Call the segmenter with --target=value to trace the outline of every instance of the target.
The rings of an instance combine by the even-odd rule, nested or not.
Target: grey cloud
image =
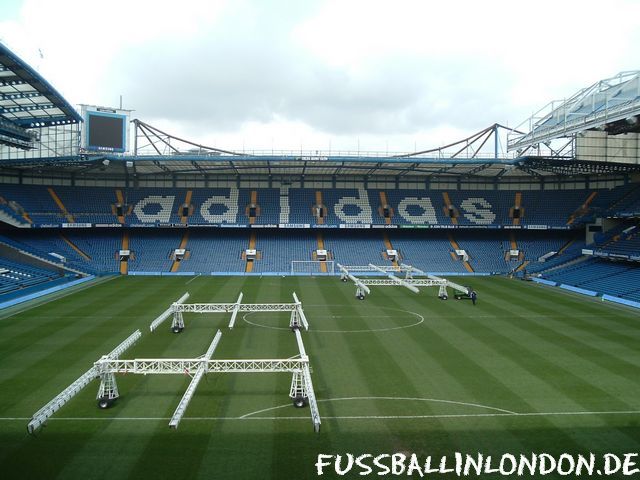
[[[121,57],[119,66],[108,80],[112,87],[123,92],[142,119],[151,122],[155,118],[167,118],[188,125],[193,132],[234,131],[247,121],[268,122],[276,117],[304,122],[313,128],[331,134],[386,134],[411,133],[445,124],[465,129],[481,128],[501,118],[507,110],[505,90],[510,80],[505,72],[487,70],[484,59],[439,58],[423,59],[402,55],[380,59],[379,63],[364,66],[358,74],[323,64],[292,42],[290,34],[293,24],[309,12],[302,10],[281,19],[275,9],[255,12],[248,21],[240,16],[226,19],[223,25],[194,40],[182,42],[169,41],[126,52]]]

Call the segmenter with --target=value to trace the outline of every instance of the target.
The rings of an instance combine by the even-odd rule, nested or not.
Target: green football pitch
[[[482,452],[497,455],[535,452],[585,454],[640,452],[640,321],[635,311],[547,287],[496,277],[461,279],[479,291],[477,306],[466,300],[438,301],[436,288],[423,288],[419,295],[400,287],[374,287],[365,301],[356,300],[354,287],[335,278],[286,277],[121,277],[34,304],[0,312],[0,476],[4,479],[177,478],[218,479],[315,478],[318,454],[415,453],[422,457]],[[96,408],[97,380],[91,383],[52,417],[34,436],[26,433],[30,416],[138,328],[144,335],[122,358],[192,358],[204,354],[217,329],[224,331],[214,359],[289,358],[299,353],[287,313],[239,314],[234,330],[227,329],[229,314],[185,314],[185,332],[172,335],[169,320],[151,334],[148,324],[186,291],[192,295],[188,302],[234,302],[242,291],[245,303],[291,302],[293,291],[299,296],[311,329],[303,334],[322,422],[321,432],[314,433],[308,408],[294,409],[289,398],[290,373],[210,373],[203,379],[177,431],[167,425],[191,378],[186,375],[117,375],[120,397],[111,409]]]

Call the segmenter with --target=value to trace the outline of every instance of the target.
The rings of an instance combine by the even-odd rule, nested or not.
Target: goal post
[[[291,260],[291,268],[290,275],[335,275],[334,266],[334,261],[326,260],[328,261],[310,260]]]

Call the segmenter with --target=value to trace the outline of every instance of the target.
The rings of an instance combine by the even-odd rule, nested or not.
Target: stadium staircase
[[[521,225],[521,220],[524,216],[524,210],[522,207],[522,193],[516,191],[514,201],[514,206],[510,208],[509,216],[512,220],[512,225]]]
[[[394,248],[391,242],[388,232],[384,231],[383,234],[383,239],[386,251],[387,250],[394,250]],[[399,268],[399,265],[397,260],[391,260],[392,264],[395,268]],[[384,258],[388,260],[389,260],[386,254],[386,252],[384,252]]]
[[[128,250],[130,249],[129,244],[129,231],[124,231],[122,237],[122,241],[121,250]],[[120,274],[123,275],[127,275],[128,273],[128,260],[121,260],[120,263]]]
[[[246,206],[245,210],[245,214],[249,221],[250,226],[251,225],[255,224],[257,219],[260,215],[260,207],[258,204],[258,190],[252,190],[250,194],[250,204]]]
[[[68,238],[63,234],[60,234],[60,238],[70,247],[83,258],[87,261],[91,262],[91,257],[84,252]]]
[[[446,217],[449,218],[452,225],[458,225],[458,214],[457,210],[451,201],[449,194],[445,191],[442,192],[443,202],[444,200],[443,210]]]
[[[0,204],[0,221],[13,226],[20,228],[27,228],[31,225],[24,219],[19,216],[9,207],[5,204]]]
[[[186,193],[184,202],[180,208],[179,214],[180,218],[182,224],[187,224],[189,217],[193,211],[193,207],[191,203],[193,193],[192,190],[188,190]],[[187,215],[183,215],[185,207],[187,210]]]
[[[448,237],[450,244],[454,251],[451,252],[452,258],[457,261],[457,256],[455,250],[461,250],[460,246],[459,245],[451,233],[448,233]],[[468,261],[461,260],[464,267],[467,272],[472,273],[474,272],[474,270]]]
[[[12,260],[5,258],[0,258],[0,296],[2,296],[59,279],[65,277],[61,270],[46,269],[32,264]]]
[[[250,233],[248,249],[257,250],[256,246],[257,244],[257,235],[255,231],[251,231]],[[246,263],[245,270],[246,273],[251,273],[253,270],[254,266],[254,262],[257,261],[257,254],[255,260],[245,259]]]
[[[386,225],[391,225],[394,215],[394,210],[389,204],[386,192],[381,190],[377,193],[379,193],[380,205],[378,209],[378,214],[384,221]]]
[[[607,211],[612,214],[634,213],[640,211],[640,184],[638,184],[631,188],[623,195],[617,198],[608,206]]]
[[[118,215],[117,212],[117,208],[119,205],[121,209],[125,209],[125,200],[121,190],[117,188],[115,192],[116,194],[117,205],[114,206],[113,211],[114,215],[116,215],[117,219],[120,224],[125,224],[125,216],[123,215]]]
[[[325,225],[326,212],[326,208],[323,202],[323,195],[321,190],[317,190],[315,193],[315,204],[312,208],[313,210],[312,214],[316,220],[316,224],[321,225]]]
[[[180,244],[178,248],[186,251],[186,249],[189,237],[189,231],[185,230]],[[174,259],[170,271],[174,273],[178,271],[180,267],[182,260],[180,260]]]
[[[318,232],[316,237],[317,241],[317,249],[321,250],[325,250],[324,240],[323,237],[322,232]],[[322,262],[320,263],[321,273],[327,273],[327,267],[326,263]]]
[[[52,187],[47,188],[47,189],[51,197],[54,201],[60,210],[63,215],[69,223],[75,223],[75,219],[67,210],[65,206],[61,200],[55,192]]]
[[[567,221],[567,225],[572,225],[576,220],[576,219],[585,215],[589,212],[589,207],[599,193],[596,191],[592,191],[589,195],[582,205],[581,205],[579,209],[572,213]]]

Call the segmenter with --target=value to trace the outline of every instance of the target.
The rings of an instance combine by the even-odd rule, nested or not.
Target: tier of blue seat
[[[558,251],[572,240],[575,234],[567,231],[520,231],[486,230],[482,231],[398,230],[328,230],[316,231],[296,229],[194,229],[188,229],[187,256],[181,263],[179,271],[209,274],[215,272],[240,273],[247,268],[242,254],[249,245],[249,237],[254,233],[259,257],[254,263],[253,273],[289,273],[292,260],[311,260],[321,238],[335,261],[346,265],[375,264],[391,264],[383,255],[386,249],[385,234],[404,262],[430,272],[466,273],[465,265],[452,255],[454,242],[469,255],[469,263],[474,271],[484,273],[507,273],[526,260],[532,262],[526,267],[529,272],[542,272],[547,279],[625,298],[640,300],[640,267],[630,262],[610,262],[592,258],[578,262],[584,242],[575,241],[561,254],[541,263],[536,259],[549,252]],[[69,266],[105,273],[119,271],[118,251],[122,246],[123,235],[128,235],[132,256],[128,265],[130,271],[169,272],[173,263],[172,251],[179,247],[187,229],[122,229],[6,230],[0,237],[0,241],[43,257],[55,253],[65,256]],[[48,280],[61,274],[22,265],[10,265],[10,260],[2,259],[0,267],[22,272],[5,275],[0,282],[0,293]],[[510,262],[505,255],[512,247],[512,239],[525,257]],[[639,242],[636,236],[626,238],[637,252]],[[70,244],[88,256],[81,255]]]
[[[551,257],[543,262],[539,262],[533,263],[527,266],[527,271],[530,273],[535,273],[549,270],[553,268],[559,268],[563,265],[573,261],[582,256],[582,249],[585,248],[585,244],[584,240],[574,239],[565,250]],[[553,249],[552,251],[560,252],[560,250]]]
[[[246,261],[242,259],[242,253],[248,246],[248,234],[245,230],[237,231],[233,229],[220,229],[210,230],[190,229],[187,247],[189,255],[181,261],[180,271],[203,273],[208,274],[214,272],[245,272]],[[178,248],[180,240],[179,238],[173,248]]]
[[[609,254],[631,256],[636,257],[640,257],[640,234],[636,233],[636,234],[613,241],[602,247],[601,250]]]
[[[589,258],[584,261],[545,274],[544,278],[557,282],[571,285],[605,294],[621,297],[640,302],[640,265],[632,262],[615,262],[593,258]]]
[[[0,210],[11,217],[12,218],[20,223],[24,223],[24,219],[6,204],[0,203]]]
[[[196,224],[227,223],[245,225],[250,223],[247,209],[250,205],[252,192],[256,192],[259,215],[253,220],[255,224],[270,225],[281,223],[306,224],[318,224],[312,208],[316,203],[316,188],[292,188],[285,190],[274,188],[191,188],[191,213],[187,223]],[[384,224],[386,220],[381,212],[382,200],[385,194],[393,213],[390,222],[397,225],[418,224],[450,225],[454,223],[446,211],[443,191],[353,188],[349,189],[321,189],[322,202],[326,209],[325,224],[365,223]],[[102,224],[119,223],[114,208],[117,202],[116,188],[56,186],[52,188],[70,216],[64,215],[46,186],[0,184],[0,196],[9,201],[16,201],[36,224],[59,224],[68,222]],[[575,190],[521,191],[522,216],[519,223],[523,225],[565,226],[570,217],[582,206],[593,191],[598,192],[590,207],[592,211],[605,212],[621,198],[629,197],[629,201],[634,201],[636,192],[640,203],[640,188],[633,184],[610,189],[590,190]],[[181,207],[186,203],[188,188],[122,188],[121,192],[125,203],[125,220],[127,224],[152,223],[178,223],[182,222]],[[515,204],[516,191],[477,190],[452,190],[447,192],[451,202],[458,212],[457,223],[461,225],[510,225],[514,223],[510,213]],[[286,196],[286,202],[280,202],[281,196]]]
[[[613,213],[619,216],[627,217],[636,216],[640,216],[640,188],[635,188],[629,195],[625,197],[621,203],[621,205],[614,209]]]
[[[0,260],[0,294],[4,294],[9,292],[43,283],[61,277],[60,273],[54,271],[41,268],[31,265],[17,262],[2,258]]]
[[[124,234],[128,235],[131,254],[128,266],[129,271],[169,272],[173,264],[172,253],[180,246],[184,234],[188,232],[186,247],[188,255],[180,264],[179,271],[204,273],[219,272],[244,272],[247,266],[242,253],[249,247],[250,235],[254,234],[260,258],[254,262],[253,272],[290,272],[291,260],[312,260],[321,235],[325,247],[336,262],[351,265],[389,263],[385,258],[387,246],[384,235],[386,231],[393,248],[399,251],[404,262],[432,272],[466,272],[463,262],[456,260],[450,236],[454,236],[460,248],[466,250],[471,267],[478,272],[509,272],[523,261],[506,261],[505,254],[511,248],[510,235],[514,236],[526,260],[534,262],[545,253],[557,250],[568,241],[571,232],[503,231],[462,231],[448,232],[437,230],[357,230],[329,229],[325,230],[241,229],[149,229],[133,228],[129,229],[65,229],[61,231],[44,229],[6,231],[0,240],[49,260],[56,260],[49,254],[54,253],[65,256],[68,265],[85,271],[119,272],[118,252],[122,247]],[[77,252],[82,251],[88,258]]]

